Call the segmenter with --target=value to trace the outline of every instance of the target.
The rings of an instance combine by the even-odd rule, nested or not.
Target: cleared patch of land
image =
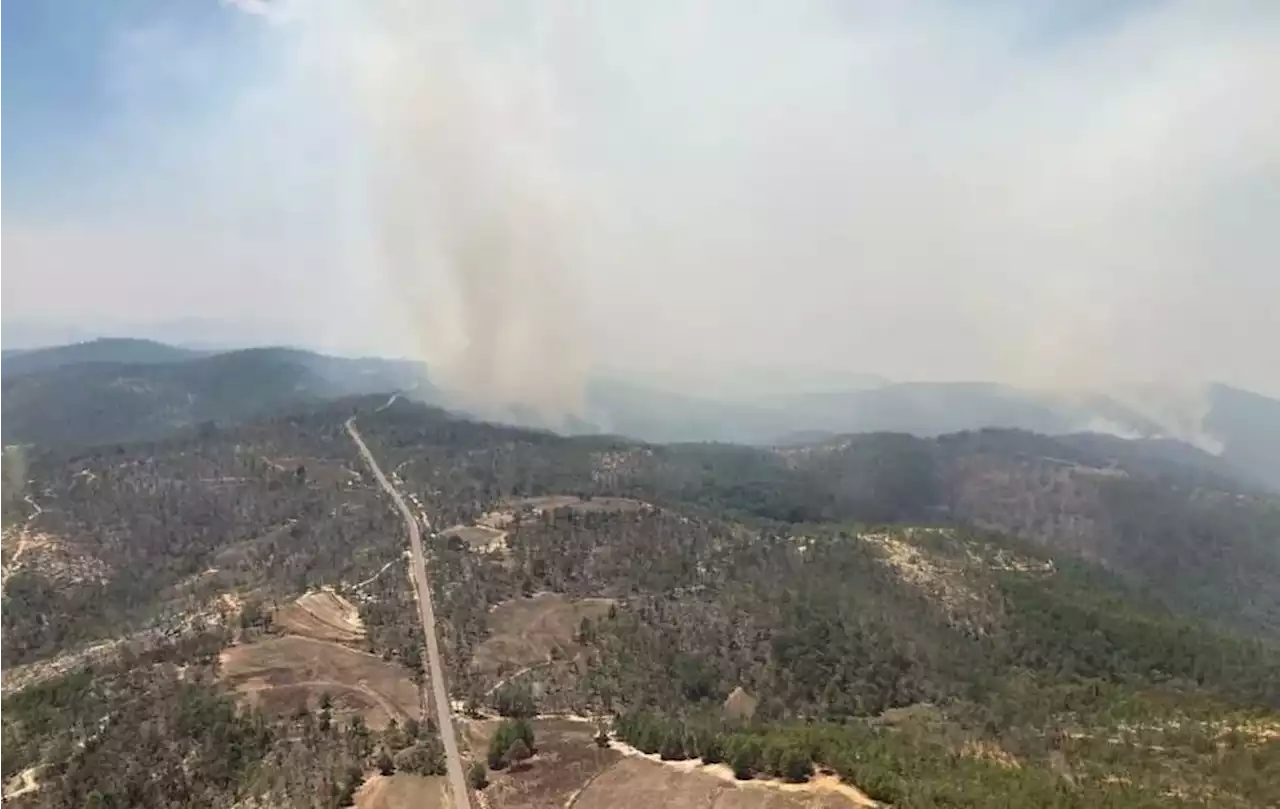
[[[37,779],[38,769],[32,766],[15,775],[3,786],[3,798],[6,802],[37,790],[40,785]]]
[[[101,560],[83,551],[62,538],[49,533],[31,530],[26,525],[5,530],[0,541],[0,591],[12,576],[22,570],[30,570],[49,581],[60,585],[90,582],[105,583],[111,571]]]
[[[858,790],[831,775],[819,774],[805,784],[789,784],[774,780],[737,781],[727,765],[702,765],[698,760],[661,761],[614,740],[607,749],[595,745],[596,724],[581,717],[546,717],[534,720],[537,753],[524,768],[491,772],[485,796],[490,809],[528,809],[554,806],[569,809],[651,809],[655,807],[688,807],[692,809],[844,809],[879,806]],[[469,749],[483,753],[498,720],[468,721],[464,736]]]
[[[595,497],[587,499],[574,495],[551,495],[507,500],[500,507],[481,515],[472,525],[456,525],[441,532],[442,537],[455,537],[465,542],[475,552],[501,552],[506,550],[507,529],[516,521],[518,515],[540,515],[546,512],[567,509],[580,513],[631,512],[654,507],[649,504],[634,499],[618,497]]]
[[[478,524],[472,526],[458,525],[441,532],[442,537],[455,537],[466,543],[473,552],[501,551],[505,549],[506,531],[483,524]]]
[[[545,593],[528,598],[517,599],[498,605],[489,613],[488,622],[491,634],[476,650],[472,662],[472,669],[485,674],[496,674],[548,662],[553,659],[553,650],[559,650],[557,657],[572,658],[580,649],[574,638],[584,618],[598,619],[606,615],[613,602],[609,599],[595,598],[574,600],[556,593]]]
[[[661,762],[638,756],[628,756],[593,780],[573,804],[574,809],[645,809],[656,806],[695,809],[845,809],[858,806],[876,806],[874,802],[861,802],[839,788],[843,785],[831,778],[821,776],[806,784],[734,780],[731,771],[726,779],[720,765],[704,766],[694,761],[678,762]]]
[[[418,689],[403,668],[380,658],[332,642],[290,635],[270,638],[229,648],[221,656],[220,677],[237,689],[244,700],[272,714],[289,715],[304,707],[314,711],[325,693],[331,698],[335,715],[360,713],[371,728],[382,729],[394,718],[401,723],[419,714]]]
[[[407,773],[397,773],[388,777],[376,772],[366,780],[355,795],[355,806],[359,809],[434,809],[447,806],[446,779],[438,776],[423,776]]]
[[[275,621],[288,631],[294,634],[319,640],[349,643],[359,641],[365,637],[365,630],[360,618],[358,608],[346,599],[329,589],[324,589],[305,594],[277,611]]]
[[[558,718],[542,718],[533,721],[537,748],[536,755],[518,770],[494,771],[490,773],[490,785],[483,794],[490,809],[521,809],[537,807],[567,807],[589,784],[621,759],[617,751],[597,747],[592,740],[596,729],[590,723]],[[481,758],[488,745],[489,737],[499,723],[494,720],[467,723],[466,742]]]

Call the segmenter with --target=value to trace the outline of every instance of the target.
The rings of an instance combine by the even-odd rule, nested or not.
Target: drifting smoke
[[[1183,441],[1211,454],[1221,454],[1224,448],[1222,441],[1210,433],[1206,427],[1206,422],[1212,408],[1211,392],[1207,385],[1146,384],[1120,387],[1109,392],[1112,397],[1161,429],[1157,436]]]
[[[463,405],[540,410],[549,420],[578,411],[583,367],[703,395],[803,392],[861,385],[852,372],[900,380],[993,380],[1042,391],[1112,391],[1136,380],[1219,381],[1276,395],[1279,291],[1280,201],[1280,3],[970,3],[798,2],[596,3],[556,0],[222,0],[236,6],[211,27],[182,4],[163,4],[92,53],[110,93],[109,120],[77,137],[45,139],[26,205],[5,213],[6,307],[102,333],[162,316],[222,322],[225,342],[289,342],[346,354],[416,355]]]
[[[1090,390],[1041,390],[1038,395],[1040,402],[1048,406],[1082,414],[1068,432],[1090,432],[1107,434],[1126,439],[1159,438],[1180,440],[1211,454],[1221,454],[1225,448],[1222,440],[1211,433],[1207,423],[1213,407],[1211,386],[1198,384],[1147,383],[1143,384],[1115,384]]]
[[[375,259],[385,273],[390,298],[412,343],[404,352],[430,363],[434,380],[443,385],[457,406],[493,413],[518,409],[551,424],[581,411],[586,357],[581,349],[574,282],[579,253],[574,236],[583,227],[566,169],[557,155],[555,103],[548,71],[540,70],[537,42],[497,43],[468,14],[467,4],[375,1],[324,5],[321,30],[342,32],[331,38],[329,51],[346,75],[369,191],[366,210],[375,242]]]

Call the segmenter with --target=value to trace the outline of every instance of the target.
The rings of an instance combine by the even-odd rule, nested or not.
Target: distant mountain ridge
[[[1032,391],[995,383],[907,382],[835,392],[778,395],[762,401],[722,401],[661,391],[634,384],[613,382],[589,384],[587,420],[607,431],[658,442],[713,441],[762,445],[808,443],[847,433],[896,432],[928,437],[991,427],[1023,430],[1050,435],[1068,435],[1088,432],[1176,442],[1216,454],[1239,473],[1280,491],[1280,401],[1218,383],[1193,390],[1167,391],[1153,386],[1119,393]]]
[[[413,390],[430,397],[422,367],[406,361],[331,357],[293,348],[258,348],[216,353],[190,350],[145,340],[107,338],[74,345],[5,353],[3,360],[3,430],[5,443],[96,444],[154,439],[207,422],[234,422],[298,408],[349,395]]]
[[[127,338],[101,338],[88,341],[35,349],[3,350],[2,373],[6,375],[17,375],[85,363],[147,364],[182,362],[204,356],[208,353],[143,339]]]
[[[612,376],[588,379],[583,414],[553,423],[540,422],[533,413],[517,408],[499,408],[478,413],[480,417],[577,434],[612,433],[660,443],[710,441],[762,445],[809,443],[845,433],[894,432],[929,437],[993,426],[1058,436],[1089,432],[1165,441],[1164,447],[1194,446],[1220,456],[1224,468],[1280,491],[1280,401],[1220,384],[1172,392],[1149,385],[1118,393],[1035,391],[994,383],[891,382],[877,378],[849,389],[816,393],[781,393],[735,399],[690,395]],[[129,338],[107,338],[63,346],[3,353],[4,435],[5,442],[98,443],[154,437],[205,421],[237,420],[346,395],[401,393],[424,402],[449,406],[447,394],[432,385],[426,365],[406,360],[334,357],[302,349],[277,347],[212,352]]]

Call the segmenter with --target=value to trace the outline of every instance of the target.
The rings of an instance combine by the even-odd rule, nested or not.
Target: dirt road
[[[436,707],[438,724],[446,756],[448,781],[455,809],[471,809],[469,792],[463,773],[451,712],[451,705],[444,679],[431,596],[422,548],[420,525],[399,493],[384,474],[356,428],[353,417],[345,423],[346,428],[383,489],[390,495],[408,528],[412,555],[412,574],[417,589],[420,615],[424,633],[433,698]]]

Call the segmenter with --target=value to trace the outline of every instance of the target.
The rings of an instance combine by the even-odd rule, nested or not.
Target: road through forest
[[[384,474],[356,428],[354,416],[344,425],[381,486],[392,498],[408,529],[412,555],[412,572],[418,595],[418,603],[425,640],[433,698],[436,708],[438,726],[445,751],[449,786],[455,809],[471,809],[469,791],[464,777],[451,714],[451,705],[444,679],[431,596],[422,547],[420,525],[400,494]]]

